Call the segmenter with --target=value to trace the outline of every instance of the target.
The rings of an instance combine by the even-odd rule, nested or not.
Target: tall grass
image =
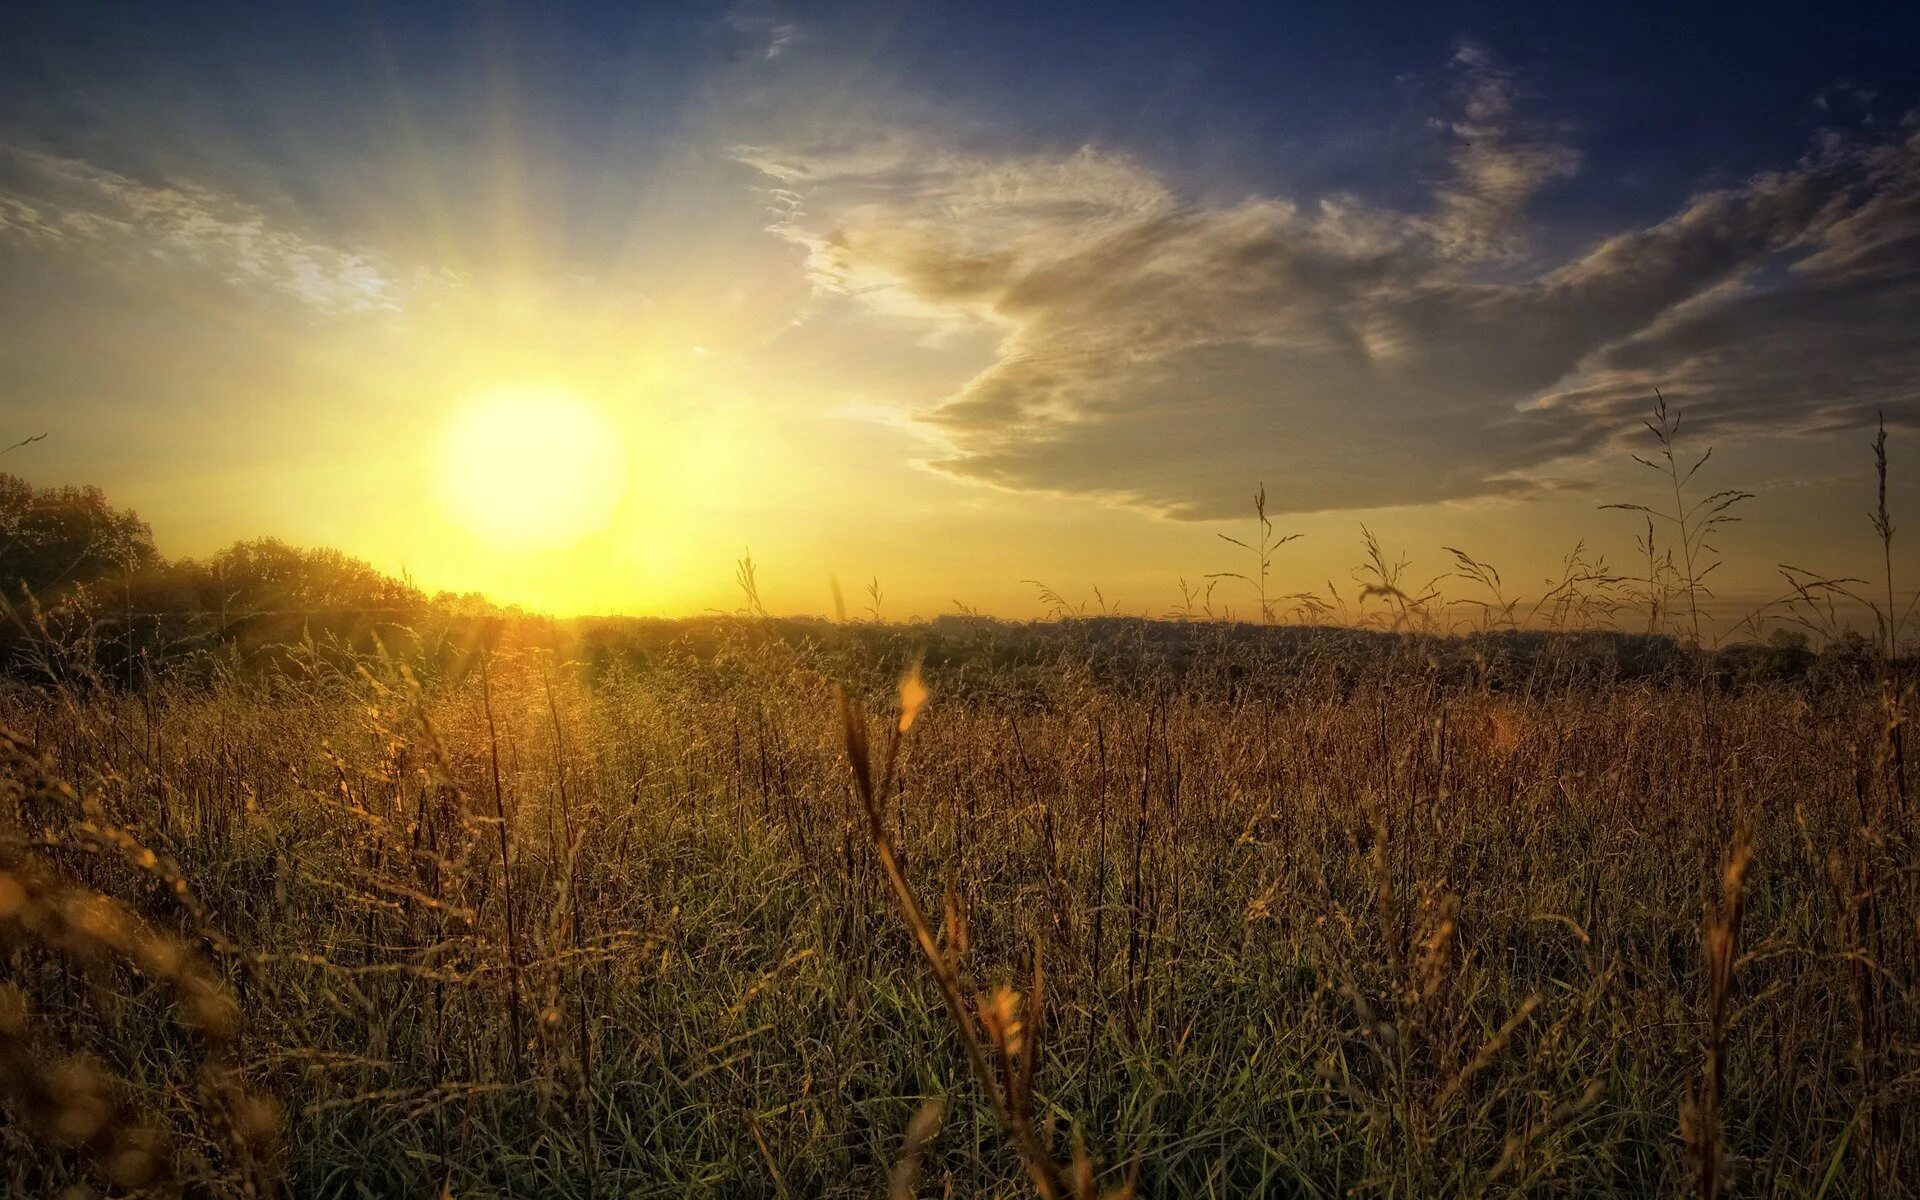
[[[1686,1190],[1707,1166],[1727,1194],[1900,1194],[1916,1160],[1906,1109],[1915,1076],[1916,895],[1912,839],[1884,699],[1871,687],[1586,679],[1573,672],[1521,695],[1442,675],[1411,645],[1356,678],[1335,658],[1271,662],[1225,641],[1184,669],[1118,684],[1093,679],[1070,654],[1003,694],[951,667],[928,668],[931,704],[863,778],[832,708],[834,680],[879,707],[906,658],[820,644],[797,651],[743,629],[712,661],[580,676],[541,658],[507,655],[425,690],[380,660],[300,682],[257,680],[90,695],[58,707],[11,695],[3,719],[22,733],[9,778],[45,769],[73,790],[8,785],[9,853],[45,857],[66,888],[101,892],[198,955],[239,1001],[233,1070],[284,1110],[285,1177],[298,1194],[874,1194],[887,1188],[911,1125],[922,1189],[1018,1194],[1035,1160],[1069,1175],[1078,1135],[1103,1187],[1122,1185],[1136,1157],[1142,1194]],[[80,1057],[119,1078],[116,1102],[199,1148],[177,1177],[236,1186],[167,1000],[120,967],[83,968],[7,912],[9,1006],[41,1059]],[[85,1175],[88,1158],[15,1117],[5,1130],[7,1187],[40,1195]],[[1752,846],[1735,946],[1700,915],[1739,836]],[[913,1122],[929,1101],[946,1106],[937,1132]]]

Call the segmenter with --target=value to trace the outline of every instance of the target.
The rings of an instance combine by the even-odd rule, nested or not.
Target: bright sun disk
[[[482,537],[502,545],[563,545],[607,525],[626,487],[626,461],[616,432],[600,411],[563,391],[522,389],[491,394],[472,401],[459,412],[441,445],[440,491],[447,513]]]

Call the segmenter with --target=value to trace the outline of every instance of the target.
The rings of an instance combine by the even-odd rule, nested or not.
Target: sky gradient
[[[734,605],[732,562],[750,547],[773,609],[822,612],[829,579],[881,582],[888,617],[972,607],[1016,617],[1043,611],[1033,585],[1158,615],[1208,573],[1247,568],[1218,532],[1246,536],[1257,486],[1290,543],[1275,560],[1277,589],[1352,588],[1363,523],[1428,578],[1461,546],[1534,591],[1578,541],[1630,568],[1636,521],[1601,504],[1656,499],[1659,480],[1632,462],[1656,385],[1715,453],[1702,482],[1757,493],[1721,544],[1727,610],[1767,595],[1782,561],[1833,574],[1876,574],[1869,439],[1878,412],[1894,431],[1896,519],[1920,499],[1901,457],[1920,420],[1920,16],[1913,6],[1161,5],[857,4],[178,6],[27,3],[0,19],[0,441],[50,434],[0,464],[38,483],[94,482],[150,520],[165,554],[203,554],[243,536],[332,545],[420,582],[552,610],[680,613]],[[490,535],[471,478],[449,491],[445,461],[475,406],[514,390],[577,400],[622,483],[597,519],[548,539]],[[1251,611],[1230,582],[1217,602]]]

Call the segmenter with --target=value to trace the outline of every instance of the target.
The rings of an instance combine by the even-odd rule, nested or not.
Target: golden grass
[[[795,648],[742,621],[711,656],[585,671],[510,651],[426,681],[379,657],[331,671],[42,698],[7,692],[5,822],[5,1188],[32,1196],[90,1179],[122,1190],[467,1195],[1262,1194],[1905,1194],[1919,1157],[1908,1111],[1919,1070],[1920,901],[1903,762],[1892,751],[1911,699],[1867,684],[1725,683],[1691,674],[1625,683],[1564,662],[1503,691],[1477,671],[1447,673],[1415,638],[1356,671],[1344,653],[1285,652],[1222,636],[1184,665],[1122,673],[1065,630],[1050,658],[986,671],[955,655],[896,685],[913,655],[902,631]]]

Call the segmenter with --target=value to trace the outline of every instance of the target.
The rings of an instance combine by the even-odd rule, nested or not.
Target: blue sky
[[[510,90],[517,119],[565,154],[574,181],[590,179],[607,154],[641,159],[687,131],[689,115],[774,124],[798,93],[811,113],[857,115],[873,96],[940,116],[966,135],[1003,149],[1096,146],[1148,160],[1196,200],[1264,193],[1306,199],[1349,190],[1390,204],[1416,204],[1440,153],[1427,125],[1445,106],[1445,65],[1462,44],[1482,47],[1522,81],[1534,117],[1562,124],[1583,155],[1583,171],[1537,197],[1536,218],[1580,233],[1660,217],[1689,193],[1791,163],[1821,128],[1894,123],[1920,101],[1920,16],[1911,5],[1429,4],[873,4],[585,4],[499,5],[19,4],[0,20],[0,95],[10,143],[223,175],[320,207],[338,193],[312,176],[352,170],[359,157],[411,153],[401,121],[447,161],[487,148],[500,88]],[[768,68],[754,88],[714,96],[757,58]]]
[[[1633,482],[1620,465],[1654,385],[1742,456],[1774,531],[1753,547],[1745,579],[1819,544],[1821,521],[1860,509],[1857,442],[1879,411],[1901,430],[1920,418],[1920,11],[1914,5],[14,5],[0,18],[0,309],[15,332],[0,355],[21,419],[65,428],[43,469],[134,496],[160,529],[194,552],[261,526],[561,607],[621,607],[626,585],[608,577],[570,599],[528,590],[528,579],[586,577],[582,562],[503,564],[483,544],[437,559],[433,499],[373,482],[403,467],[490,374],[589,392],[632,436],[674,449],[676,534],[609,521],[652,548],[621,569],[705,573],[750,536],[782,538],[801,557],[871,559],[932,607],[961,588],[962,573],[1029,576],[1016,551],[930,554],[930,527],[971,544],[1026,546],[1029,558],[1150,588],[1205,565],[1183,552],[1193,523],[1227,519],[1267,480],[1278,509],[1331,538],[1360,515],[1391,509],[1414,540],[1463,523],[1532,565],[1593,519],[1596,498]],[[657,588],[638,603],[687,605],[698,589]],[[374,419],[389,431],[376,450],[346,432]]]

